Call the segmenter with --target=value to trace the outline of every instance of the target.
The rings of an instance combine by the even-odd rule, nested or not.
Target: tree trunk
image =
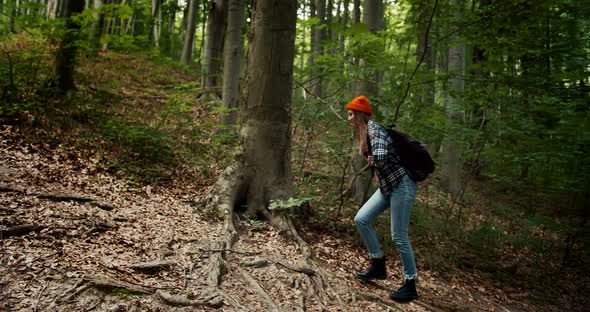
[[[100,40],[104,24],[104,14],[99,11],[103,4],[103,0],[94,0],[93,7],[94,10],[93,15],[94,21],[91,28],[89,38],[89,56],[96,57],[100,48]]]
[[[482,82],[487,78],[489,74],[485,69],[487,59],[485,47],[478,45],[473,46],[472,63],[470,67],[470,73],[474,80],[470,86],[478,92],[488,89],[488,83]],[[485,139],[484,135],[486,123],[486,106],[478,103],[474,103],[478,106],[474,106],[472,110],[473,117],[471,121],[471,127],[478,130],[480,133],[480,138],[474,143],[473,150],[483,150],[483,146],[485,143]],[[481,168],[483,167],[481,157],[474,156],[470,161],[471,165],[471,171],[474,176],[481,176]],[[491,5],[492,0],[479,0],[479,9],[481,13],[487,6]],[[471,154],[479,155],[476,152]],[[479,15],[483,18],[483,15]]]
[[[342,14],[342,21],[343,33],[340,38],[340,45],[339,49],[340,55],[344,54],[346,36],[344,32],[347,30],[349,14],[349,1],[351,0],[344,0],[344,5],[343,3],[344,8],[344,12]],[[344,69],[344,63],[343,61],[342,68],[342,72]]]
[[[322,70],[316,63],[318,58],[323,52],[322,42],[325,38],[325,26],[326,8],[325,0],[312,0],[315,4],[316,17],[319,19],[318,23],[312,26],[311,35],[311,53],[308,65],[311,68],[310,73],[311,73],[309,90],[315,97],[322,97],[322,80],[321,78]]]
[[[381,74],[372,60],[361,60],[358,67],[365,73],[357,85],[357,95],[365,95],[371,99],[373,99],[378,96],[378,87]],[[380,31],[383,27],[384,11],[383,0],[365,0],[363,3],[363,21],[367,26],[368,30],[373,33]],[[369,196],[369,192],[372,177],[370,171],[366,171],[355,179],[351,189],[351,193],[356,203],[361,204],[365,202]],[[367,162],[364,157],[355,152],[351,163],[353,172],[359,172],[362,168],[366,166]],[[377,107],[373,104],[373,112],[377,112]],[[375,51],[376,54],[380,54],[382,51]],[[355,145],[352,150],[358,151]]]
[[[55,64],[55,75],[57,88],[65,93],[76,89],[73,77],[75,58],[77,49],[76,40],[79,34],[80,26],[79,22],[72,18],[71,16],[82,12],[84,7],[84,1],[76,0],[65,0],[61,18],[66,18],[66,31],[56,53]]]
[[[227,0],[211,0],[209,3],[207,23],[207,33],[205,38],[205,42],[202,69],[202,89],[206,92],[214,92],[220,95],[218,90],[216,90],[218,83],[218,78],[220,74],[220,66],[224,39],[225,21],[227,13]]]
[[[172,5],[172,9],[171,12],[169,12],[167,28],[167,33],[170,35],[174,34],[176,19],[176,14],[179,7],[178,4],[178,0],[173,0],[171,1]]]
[[[416,58],[418,64],[423,57],[420,73],[424,75],[426,82],[417,86],[415,94],[418,98],[419,108],[418,113],[414,120],[423,120],[423,114],[420,114],[425,108],[427,112],[430,112],[430,108],[434,107],[435,101],[435,79],[430,78],[430,74],[434,72],[434,59],[436,55],[435,50],[430,46],[431,42],[431,35],[427,33],[429,23],[432,23],[431,19],[433,7],[430,4],[430,0],[425,0],[416,8],[417,12],[417,35]],[[432,136],[425,142],[428,150],[431,155],[436,155],[437,149],[437,141],[436,136]]]
[[[361,17],[361,10],[360,12],[361,1],[359,0],[353,0],[353,24],[357,24],[360,23]]]
[[[448,121],[451,126],[444,147],[444,159],[442,167],[443,184],[449,193],[455,196],[459,193],[461,186],[461,151],[459,134],[456,129],[462,118],[463,97],[465,86],[464,82],[465,72],[465,45],[460,40],[458,36],[454,35],[448,49],[448,70],[450,75],[449,82],[449,92],[447,95],[446,108]],[[463,17],[463,9],[458,0],[450,0],[451,9],[457,10],[455,16],[460,21]]]
[[[243,153],[232,172],[231,166],[226,172],[225,178],[220,179],[222,185],[232,184],[232,181],[239,181],[228,194],[222,194],[231,200],[234,208],[246,204],[248,214],[264,215],[272,221],[275,220],[267,208],[271,200],[288,198],[292,193],[292,181],[290,161],[291,157],[291,106],[295,33],[298,2],[294,0],[257,0],[255,4],[249,46],[247,69],[247,92],[246,101],[242,111],[242,127],[241,132]]]
[[[9,10],[9,31],[12,33],[16,33],[15,22],[17,16],[16,1],[17,0],[12,0],[10,4]]]
[[[199,59],[199,64],[203,64],[204,47],[206,39],[207,16],[208,14],[208,0],[203,0],[202,5],[202,10],[201,31],[201,39],[199,45],[199,49],[197,55],[199,56],[198,61]]]
[[[416,60],[418,64],[424,55],[422,72],[427,74],[429,72],[433,69],[433,49],[429,47],[431,43],[430,37],[427,37],[427,30],[433,8],[429,3],[429,1],[424,1],[423,5],[422,5],[417,8],[418,12],[417,21],[418,19],[417,28],[417,33]],[[434,81],[424,84],[424,85],[418,93],[420,97],[419,102],[422,107],[431,107],[434,103]]]
[[[187,65],[191,62],[192,58],[192,54],[194,49],[194,43],[196,27],[196,18],[198,11],[197,9],[199,0],[189,0],[189,7],[188,12],[186,16],[186,28],[184,44],[183,49],[181,56],[181,63]]]
[[[229,0],[228,9],[228,22],[226,39],[225,43],[224,60],[223,92],[222,97],[223,103],[226,110],[222,117],[222,125],[228,128],[236,124],[238,114],[237,110],[239,97],[239,87],[241,68],[243,53],[243,38],[242,34],[244,23],[244,16],[245,0]]]
[[[160,22],[161,0],[152,0],[151,15],[151,25],[148,36],[149,40],[151,40],[155,47],[159,47],[159,28]]]

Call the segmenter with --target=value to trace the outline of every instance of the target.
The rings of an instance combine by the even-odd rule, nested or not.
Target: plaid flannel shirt
[[[378,177],[380,190],[387,197],[398,186],[406,172],[404,168],[398,164],[400,160],[395,148],[392,140],[383,126],[372,120],[369,120],[368,125],[368,134],[370,142],[371,154],[373,156],[373,160],[370,165],[375,168]]]

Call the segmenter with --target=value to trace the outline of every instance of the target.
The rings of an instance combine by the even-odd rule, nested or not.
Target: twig
[[[423,62],[429,46],[425,44],[419,61],[411,75],[406,84],[406,89],[396,108],[395,114],[394,115],[393,122],[396,122],[398,117],[400,108],[403,103],[408,95],[412,80]],[[429,35],[432,24],[433,19],[438,5],[438,0],[435,0],[435,3],[428,24],[425,35],[425,42]]]
[[[329,107],[336,116],[339,119],[344,122],[347,122],[347,120],[340,116],[336,111],[333,106],[333,104],[331,104],[326,101],[320,97],[312,93],[303,85],[299,82],[295,80],[294,82],[304,89],[306,93],[311,95],[324,104],[328,105]],[[336,102],[342,97],[340,96],[339,96]]]
[[[341,193],[341,196],[346,196],[351,189],[356,179],[365,171],[370,167],[370,164],[368,164],[355,174],[349,183],[349,187]]]

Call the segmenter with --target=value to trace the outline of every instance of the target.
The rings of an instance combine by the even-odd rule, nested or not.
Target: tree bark
[[[192,58],[192,54],[194,49],[194,43],[196,27],[196,23],[197,9],[199,0],[188,0],[190,1],[188,5],[189,7],[186,20],[186,28],[184,44],[183,49],[181,56],[181,63],[187,65],[191,62]]]
[[[233,193],[222,194],[233,201],[233,208],[246,204],[248,214],[259,214],[273,220],[267,208],[271,200],[288,198],[292,194],[291,157],[291,104],[294,56],[295,52],[295,29],[298,3],[294,0],[256,0],[251,26],[246,81],[247,96],[242,111],[242,119],[241,134],[243,154],[238,159],[236,165],[228,168],[225,179],[233,183]]]
[[[16,1],[14,0],[12,0],[10,4],[9,10],[9,31],[12,33],[16,33],[15,22],[17,16]]]
[[[312,17],[316,17],[320,20],[316,24],[312,26],[311,35],[311,53],[308,64],[311,69],[310,72],[311,76],[309,80],[310,82],[309,89],[312,94],[317,97],[322,97],[322,80],[320,76],[323,70],[316,64],[317,59],[323,52],[322,42],[325,38],[325,34],[326,32],[324,27],[326,14],[326,5],[325,0],[311,0],[314,5],[316,15],[312,14]]]
[[[224,60],[224,66],[223,89],[222,98],[224,106],[226,110],[222,117],[222,125],[228,128],[236,124],[238,114],[237,110],[239,97],[239,84],[242,65],[243,49],[243,44],[242,35],[244,23],[244,16],[245,0],[229,0],[228,11],[228,22],[226,39],[225,43]]]
[[[361,19],[361,13],[360,9],[361,5],[361,1],[359,0],[353,0],[353,24],[357,24],[360,23]]]
[[[91,28],[89,38],[89,55],[92,57],[96,57],[100,48],[100,40],[104,24],[104,14],[99,10],[103,4],[103,0],[94,0],[93,7],[94,10],[93,15],[94,21]]]
[[[225,20],[227,15],[227,0],[211,0],[209,3],[207,23],[207,33],[205,38],[205,42],[202,69],[202,89],[206,92],[214,91],[220,95],[220,91],[215,89],[218,87],[218,78],[220,75],[220,66],[223,48],[225,24]]]
[[[381,74],[371,59],[360,59],[359,68],[365,73],[357,85],[357,95],[364,95],[372,99],[378,96],[378,87]],[[370,32],[375,33],[383,29],[384,9],[383,0],[365,0],[363,3],[363,13],[362,18],[367,27]],[[359,204],[363,203],[368,199],[372,176],[369,170],[360,175],[354,180],[351,191],[354,200]],[[351,163],[353,172],[359,172],[367,163],[364,157],[355,152]],[[374,55],[381,54],[381,50],[373,51]],[[373,104],[373,112],[377,112],[377,107]],[[352,151],[358,151],[358,148],[353,147]]]
[[[429,47],[431,43],[430,37],[427,37],[427,30],[431,15],[432,15],[432,7],[428,1],[424,1],[422,5],[417,8],[418,12],[417,17],[418,22],[417,25],[417,43],[416,50],[416,60],[418,63],[424,54],[422,73],[427,74],[433,69],[433,49]],[[425,107],[431,107],[434,103],[434,80],[431,82],[423,84],[418,93],[420,97],[419,100],[420,106]]]
[[[55,64],[55,75],[57,88],[65,93],[66,92],[76,89],[73,76],[74,72],[74,66],[77,48],[76,41],[81,27],[78,22],[70,17],[74,14],[82,13],[84,6],[84,1],[76,0],[65,0],[61,17],[66,18],[66,31],[56,53]]]
[[[347,29],[349,16],[349,6],[350,0],[344,0],[344,5],[343,3],[344,8],[344,12],[342,14],[342,21],[343,31],[344,33]],[[345,47],[345,43],[346,35],[347,34],[343,33],[340,38],[340,44],[339,49],[340,55],[343,55]],[[344,69],[344,63],[343,61],[342,68],[342,72]]]
[[[451,39],[452,41],[448,49],[448,70],[450,75],[449,82],[449,90],[446,103],[447,118],[451,128],[445,142],[442,168],[443,184],[449,193],[455,196],[459,193],[461,186],[461,151],[459,133],[457,133],[456,127],[461,120],[462,114],[463,97],[465,86],[464,78],[465,76],[465,45],[456,34]],[[460,21],[463,17],[461,0],[450,0],[451,9],[456,10],[455,16]]]
[[[160,19],[161,5],[161,0],[152,0],[151,15],[151,26],[149,32],[148,38],[153,42],[154,46],[159,47],[159,29],[161,21]]]

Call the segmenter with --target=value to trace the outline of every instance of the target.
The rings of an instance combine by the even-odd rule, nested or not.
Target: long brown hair
[[[360,155],[365,156],[365,154],[368,150],[368,144],[367,140],[368,132],[368,127],[367,125],[370,118],[368,114],[358,111],[352,110],[353,114],[353,117],[351,121],[353,126],[353,136],[354,140],[358,145]]]

